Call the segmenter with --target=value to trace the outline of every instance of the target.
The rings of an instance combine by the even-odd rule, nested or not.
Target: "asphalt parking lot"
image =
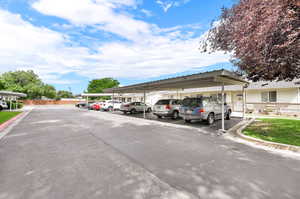
[[[296,199],[300,198],[299,184],[300,180],[300,160],[279,155],[228,140],[221,136],[216,136],[213,129],[200,131],[179,126],[173,127],[167,123],[139,119],[103,112],[88,111],[71,107],[55,106],[49,107],[36,108],[14,127],[11,132],[0,140],[0,199],[51,199],[56,198],[73,199],[92,198],[115,199],[187,199],[194,198],[217,199]]]

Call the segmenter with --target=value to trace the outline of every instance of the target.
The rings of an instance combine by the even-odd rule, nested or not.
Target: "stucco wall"
[[[292,88],[294,89],[282,89],[278,90],[277,97],[278,102],[296,103],[298,103],[298,92],[297,88]]]
[[[270,91],[277,91],[277,102],[280,103],[298,103],[298,88],[289,88],[287,89],[275,89],[257,90],[248,90],[246,100],[247,98],[247,103],[258,103],[262,102],[261,97],[261,92]]]

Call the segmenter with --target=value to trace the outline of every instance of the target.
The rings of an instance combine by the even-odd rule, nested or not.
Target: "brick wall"
[[[23,100],[22,102],[26,105],[65,105],[72,104],[70,105],[78,103],[80,101],[69,100],[71,101],[53,100]]]

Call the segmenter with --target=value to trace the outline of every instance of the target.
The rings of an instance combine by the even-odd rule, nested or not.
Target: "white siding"
[[[263,92],[263,90],[253,90],[249,91],[246,91],[246,99],[247,103],[257,103],[262,102],[261,99],[261,92]]]
[[[277,98],[278,102],[289,103],[298,103],[298,93],[297,88],[294,88],[290,89],[282,89],[278,90],[277,94]]]
[[[247,98],[247,103],[251,103],[262,102],[261,95],[262,92],[271,91],[277,91],[277,102],[280,103],[298,103],[298,93],[297,88],[288,88],[286,89],[277,89],[263,90],[265,89],[257,90],[248,90],[247,93],[246,100]]]

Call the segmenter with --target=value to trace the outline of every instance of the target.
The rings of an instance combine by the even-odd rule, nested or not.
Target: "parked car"
[[[135,113],[143,112],[145,108],[146,112],[151,112],[151,107],[147,105],[142,102],[130,102],[132,103],[123,104],[121,105],[120,110],[121,111],[125,114],[128,113],[134,114]]]
[[[8,109],[8,106],[6,102],[2,100],[0,100],[0,111],[2,111],[4,109]]]
[[[193,120],[196,120],[207,121],[208,124],[213,124],[217,119],[221,119],[222,117],[222,103],[220,103],[217,99],[210,97],[200,97],[198,98],[185,98],[182,103],[179,114],[185,121],[185,122],[189,123]],[[225,117],[228,121],[230,119],[232,111],[230,107],[225,103],[224,105],[225,109]]]
[[[96,102],[92,104],[91,107],[92,110],[100,111],[102,106],[101,106],[100,102]]]
[[[100,104],[102,105],[101,109],[105,111],[120,110],[122,103],[123,102],[112,100],[108,100]]]
[[[154,105],[153,110],[153,114],[157,116],[159,118],[166,117],[170,117],[173,119],[178,119],[179,117],[179,111],[182,101],[183,100],[173,99],[164,99],[160,100]]]
[[[83,108],[87,106],[87,103],[85,102],[79,102],[74,105],[79,108]]]

